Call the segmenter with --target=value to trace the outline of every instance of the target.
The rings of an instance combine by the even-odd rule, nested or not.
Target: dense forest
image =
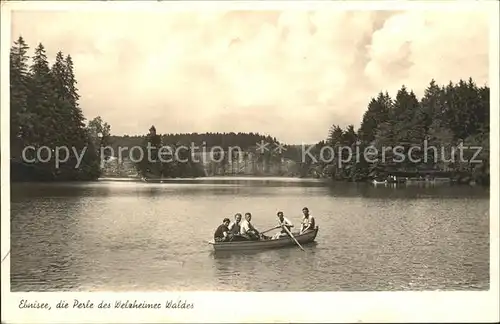
[[[29,48],[20,36],[10,49],[11,131],[11,177],[12,181],[94,180],[100,177],[103,171],[100,148],[108,146],[113,150],[104,150],[106,159],[118,155],[118,148],[142,147],[144,153],[149,142],[152,147],[154,159],[138,159],[137,151],[130,156],[135,160],[131,167],[140,175],[146,177],[194,177],[227,173],[227,165],[235,161],[250,162],[258,167],[249,169],[250,174],[310,177],[323,177],[341,181],[362,181],[385,178],[391,175],[410,176],[442,176],[455,179],[459,182],[489,185],[489,87],[476,85],[472,79],[440,86],[432,79],[420,101],[412,91],[403,85],[394,98],[383,92],[371,99],[358,130],[352,124],[344,128],[334,124],[329,131],[329,136],[318,143],[305,156],[301,146],[281,143],[273,136],[254,133],[209,133],[159,134],[153,125],[144,135],[118,136],[111,134],[111,126],[98,116],[87,123],[78,102],[79,97],[72,59],[61,52],[57,53],[54,64],[49,66],[44,46],[40,44],[36,47],[30,65]],[[240,147],[243,156],[223,154],[215,157],[219,162],[214,165],[201,164],[193,159],[193,152],[183,150],[181,158],[186,158],[186,162],[173,161],[163,162],[158,160],[159,148],[166,145],[174,148],[180,145],[203,147],[208,151],[213,147]],[[423,148],[416,154],[422,161],[397,161],[393,150],[387,149],[400,146],[400,153],[407,156],[412,146]],[[482,163],[460,161],[459,154],[466,160],[472,158],[476,149],[465,149],[462,153],[455,149],[461,145],[468,147],[481,147],[480,154],[474,158]],[[65,161],[56,165],[55,156],[58,146],[71,149]],[[28,150],[23,158],[23,149],[29,146],[34,148],[49,147],[52,151],[43,151],[37,156],[34,150]],[[432,153],[424,155],[425,147],[438,147],[437,157]],[[271,144],[268,150],[259,151],[260,142]],[[377,148],[376,153],[365,154],[368,148]],[[349,160],[345,148],[350,148],[353,155]],[[327,148],[332,148],[335,156],[329,156]],[[284,163],[293,164],[293,168],[283,168]],[[279,145],[283,145],[284,151],[273,150]]]
[[[198,147],[202,147],[202,145],[209,149],[218,146],[226,150],[230,147],[239,147],[245,151],[255,147],[256,143],[263,141],[269,143],[278,143],[277,139],[270,136],[262,135],[258,133],[237,133],[231,132],[229,133],[188,133],[166,134],[160,134],[158,135],[162,143],[174,143],[186,145],[191,145],[191,143]],[[111,136],[110,139],[112,144],[110,145],[114,151],[117,151],[118,147],[131,147],[143,144],[144,140],[148,135],[136,135],[134,136],[127,135],[123,136]]]
[[[336,148],[343,147],[351,147],[353,155],[349,162],[341,164],[340,159],[348,160],[347,150],[342,151],[329,163],[315,162],[313,158],[307,159],[306,164],[319,168],[321,175],[338,180],[359,181],[370,179],[383,179],[390,175],[406,177],[438,176],[450,178],[458,182],[467,183],[473,182],[485,185],[489,185],[489,88],[485,86],[477,86],[471,78],[467,81],[459,80],[455,85],[451,82],[445,86],[440,86],[432,79],[420,101],[413,92],[403,85],[394,98],[381,91],[376,98],[372,98],[362,119],[360,128],[356,132],[352,124],[343,129],[335,124],[331,127],[328,138],[316,145],[314,157],[319,160],[321,148],[327,146]],[[376,149],[374,157],[364,153],[369,146]],[[399,146],[399,151],[405,158],[397,158],[392,148]],[[417,147],[421,150],[413,149],[411,153],[413,161],[409,159],[411,147]],[[426,149],[432,147],[437,150]]]
[[[291,150],[292,146],[281,143],[273,137],[256,133],[192,133],[170,134],[158,134],[153,124],[148,135],[132,136],[110,136],[110,146],[112,152],[118,152],[120,148],[142,147],[145,153],[148,141],[154,148],[151,153],[157,160],[152,162],[145,159],[135,165],[140,175],[146,177],[190,177],[210,175],[242,174],[240,167],[236,167],[237,161],[243,161],[241,165],[253,166],[246,175],[295,175],[281,172],[279,167],[275,170],[271,167],[281,163],[283,158],[297,160],[298,152]],[[163,160],[173,160],[166,162],[162,162],[157,155],[162,146],[169,146],[173,152],[179,147],[193,147],[195,150],[181,150],[177,160],[163,156]],[[268,150],[259,150],[259,143],[269,143]],[[130,157],[135,161],[139,159],[140,152],[136,151]],[[280,153],[274,150],[279,145],[283,145],[284,150]],[[206,152],[205,163],[199,154]],[[209,153],[213,148],[213,156],[209,158]],[[128,157],[129,153],[125,152],[122,157]],[[188,159],[187,163],[178,160]],[[227,150],[234,149],[231,153]],[[239,153],[236,148],[241,149]],[[223,154],[220,149],[224,150]]]
[[[54,64],[50,67],[44,46],[40,44],[35,48],[31,66],[29,63],[28,46],[20,36],[10,49],[10,109],[11,181],[18,181],[85,180],[96,180],[100,175],[100,167],[95,142],[92,138],[81,109],[78,104],[79,98],[74,71],[73,61],[70,55],[64,56],[62,52],[58,52]],[[67,160],[56,167],[55,161],[56,147],[68,147],[69,153],[68,157],[61,153],[60,160]],[[34,148],[26,151],[23,159],[23,150],[30,146]]]

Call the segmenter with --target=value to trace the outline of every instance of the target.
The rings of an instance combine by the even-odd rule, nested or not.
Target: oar
[[[304,249],[296,239],[293,235],[288,229],[286,226],[283,226],[283,227],[285,230],[295,242],[299,247],[302,251],[306,251]]]
[[[266,233],[275,229],[279,228],[281,226],[276,226],[272,228],[262,232],[259,233],[263,234]]]

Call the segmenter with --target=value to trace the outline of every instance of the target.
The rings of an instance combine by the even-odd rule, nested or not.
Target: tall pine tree
[[[35,116],[29,113],[28,104],[28,98],[30,77],[28,69],[29,56],[27,55],[29,48],[22,37],[19,37],[10,50],[10,118],[11,122],[10,131],[11,157],[15,159],[20,157],[24,145],[24,141],[28,136],[32,136],[34,119]]]

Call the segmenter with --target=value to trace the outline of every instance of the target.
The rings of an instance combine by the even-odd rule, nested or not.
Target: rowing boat
[[[296,245],[295,241],[289,236],[285,236],[278,239],[269,239],[250,241],[218,242],[211,241],[207,242],[212,245],[215,251],[230,251],[253,250],[259,250],[279,248]],[[299,235],[299,232],[292,233],[295,238],[300,244],[304,245],[310,243],[314,241],[317,235],[319,228],[317,227],[313,230],[311,230]]]

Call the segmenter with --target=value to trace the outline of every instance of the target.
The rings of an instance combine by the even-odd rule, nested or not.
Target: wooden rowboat
[[[271,239],[251,241],[218,242],[211,241],[207,242],[212,245],[215,251],[231,251],[254,250],[259,250],[279,248],[296,245],[295,241],[287,235],[278,239]],[[298,232],[292,233],[296,240],[302,245],[308,244],[313,242],[317,235],[319,229],[317,226],[315,229],[302,234],[300,236]]]

